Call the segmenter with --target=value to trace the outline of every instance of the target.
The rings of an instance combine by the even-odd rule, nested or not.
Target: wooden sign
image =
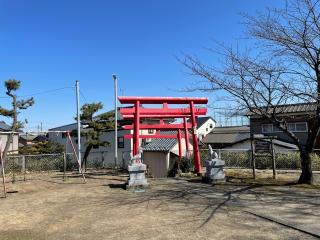
[[[271,142],[263,141],[255,141],[255,153],[271,153]]]

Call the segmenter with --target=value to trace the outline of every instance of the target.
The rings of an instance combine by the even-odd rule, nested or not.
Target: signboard
[[[271,153],[271,142],[265,141],[255,141],[255,153]]]

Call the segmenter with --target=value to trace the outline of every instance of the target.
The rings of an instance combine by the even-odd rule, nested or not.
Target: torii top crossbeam
[[[195,104],[207,104],[209,99],[205,98],[199,98],[193,97],[195,98],[181,97],[136,97],[120,96],[119,99],[120,103],[125,104],[133,104],[137,102],[135,101],[139,101],[140,104],[161,104],[165,103],[172,104],[188,104],[192,101]]]

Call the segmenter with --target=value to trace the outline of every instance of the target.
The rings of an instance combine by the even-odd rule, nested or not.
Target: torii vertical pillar
[[[135,110],[134,123],[134,128],[133,149],[133,156],[137,155],[139,150],[139,139],[140,121],[140,102],[138,99],[135,104]]]
[[[191,119],[193,131],[192,132],[193,144],[194,162],[195,168],[195,172],[200,173],[201,171],[200,155],[199,150],[197,134],[197,127],[196,118],[194,110],[194,102],[192,101],[191,100],[190,105]]]
[[[187,121],[186,117],[183,118],[184,124],[185,137],[186,153],[186,157],[189,158],[190,149],[189,148],[189,134],[187,125]]]
[[[179,150],[178,148],[179,152],[179,159],[183,158],[182,157],[182,147],[181,138],[182,138],[181,134],[181,130],[179,128],[178,130],[178,146]]]

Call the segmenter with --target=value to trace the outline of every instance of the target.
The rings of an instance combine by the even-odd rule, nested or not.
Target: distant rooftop
[[[11,130],[11,126],[10,126],[3,121],[0,121],[0,131],[10,131]]]
[[[294,104],[289,104],[276,106],[275,112],[278,114],[299,114],[312,113],[316,111],[316,103],[296,103]],[[249,116],[253,116],[258,115],[253,112],[248,111],[246,115]],[[275,108],[270,108],[268,112],[271,113],[274,109]]]
[[[207,144],[214,143],[225,144],[229,144],[241,141],[250,137],[250,127],[248,126],[234,126],[232,127],[215,127],[212,131],[212,132],[207,135],[203,140],[203,142]]]

